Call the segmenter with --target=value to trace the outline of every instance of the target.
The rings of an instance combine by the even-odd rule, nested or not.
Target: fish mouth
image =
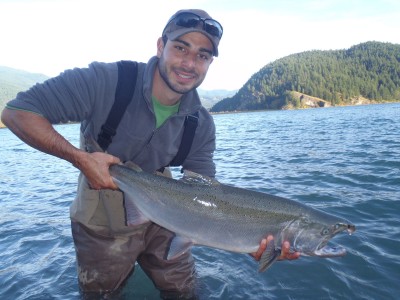
[[[325,258],[346,256],[347,252],[345,248],[341,246],[332,246],[328,245],[329,240],[340,232],[345,231],[350,235],[356,230],[355,226],[351,224],[339,223],[335,225],[335,229],[332,234],[324,239],[311,251],[312,247],[308,248],[309,251],[304,251],[303,254],[307,256],[315,256]]]
[[[327,245],[328,242],[330,238],[321,243],[313,253],[312,255],[320,257],[328,258],[331,257],[339,257],[343,256],[347,254],[347,252],[345,248],[341,246],[335,246],[335,247]],[[354,225],[350,224],[342,224],[342,228],[347,231],[350,236],[356,229]],[[343,230],[338,230],[334,235],[339,232],[344,230],[342,229]]]

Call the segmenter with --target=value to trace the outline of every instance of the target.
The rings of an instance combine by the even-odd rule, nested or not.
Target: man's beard
[[[203,80],[202,80],[196,84],[191,87],[187,88],[186,87],[182,87],[178,84],[174,84],[169,80],[168,75],[167,68],[162,54],[161,56],[158,63],[158,67],[159,73],[161,77],[169,88],[176,93],[181,94],[185,94],[197,88],[201,84]]]

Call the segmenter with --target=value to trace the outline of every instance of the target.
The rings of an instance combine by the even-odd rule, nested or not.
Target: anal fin
[[[169,251],[167,257],[168,260],[174,259],[185,253],[190,249],[193,244],[193,242],[189,239],[185,237],[179,236],[175,236],[172,240],[171,242]]]

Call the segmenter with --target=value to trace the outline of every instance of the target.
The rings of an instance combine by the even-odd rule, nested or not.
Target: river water
[[[219,182],[290,198],[348,219],[358,227],[354,235],[341,234],[332,240],[332,245],[339,244],[347,248],[348,254],[344,257],[327,259],[304,257],[294,261],[277,262],[264,273],[257,273],[257,264],[250,256],[202,247],[194,247],[193,251],[200,280],[202,299],[397,299],[400,290],[400,103],[378,105],[285,111],[272,111],[214,115],[217,131],[217,149],[215,156]],[[30,148],[19,140],[6,128],[0,131],[0,299],[81,299],[76,278],[75,254],[71,235],[68,208],[75,195],[77,172],[70,164]],[[158,299],[158,292],[139,267],[123,290],[120,299]],[[73,143],[78,144],[79,124],[55,126]]]

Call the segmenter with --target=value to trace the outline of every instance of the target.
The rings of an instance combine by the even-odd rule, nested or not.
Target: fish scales
[[[258,249],[260,241],[269,234],[274,235],[274,240],[269,243],[260,260],[259,272],[264,271],[280,256],[280,244],[286,240],[290,242],[291,251],[298,251],[305,255],[323,257],[336,257],[346,255],[346,250],[342,247],[331,247],[326,244],[336,235],[341,232],[346,231],[350,234],[355,231],[355,226],[345,219],[321,211],[292,200],[268,194],[222,184],[212,179],[190,172],[186,171],[182,181],[143,172],[138,166],[128,163],[124,165],[114,165],[110,167],[110,173],[116,183],[125,196],[125,205],[127,212],[127,223],[133,225],[151,221],[171,231],[175,232],[176,236],[172,239],[167,259],[176,257],[188,250],[192,244],[197,244],[242,253],[249,253],[254,252]],[[86,146],[89,152],[102,151],[94,139],[85,136]]]
[[[129,178],[125,189],[133,189],[134,193],[143,195],[136,202],[137,207],[147,218],[178,234],[189,237],[193,243],[238,252],[247,253],[256,251],[262,238],[267,234],[273,234],[279,242],[287,238],[294,238],[295,234],[289,230],[290,224],[299,224],[298,220],[305,217],[311,216],[316,219],[338,220],[337,218],[317,211],[300,203],[276,196],[221,184],[203,185],[187,183],[142,172],[133,171],[123,168]],[[159,205],[158,209],[155,204]]]

